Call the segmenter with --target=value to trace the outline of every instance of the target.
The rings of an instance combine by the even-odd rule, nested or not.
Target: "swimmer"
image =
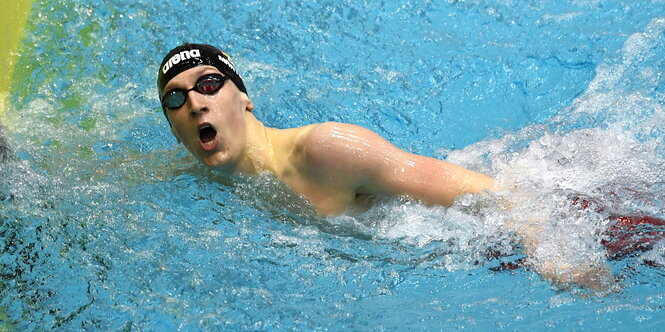
[[[164,113],[174,136],[199,160],[206,165],[229,174],[253,175],[268,172],[306,199],[322,216],[339,215],[371,195],[405,195],[428,204],[450,206],[456,197],[463,194],[478,193],[493,188],[494,180],[490,177],[441,160],[412,154],[402,151],[372,131],[355,125],[329,122],[288,129],[269,128],[256,118],[252,111],[255,107],[235,66],[225,53],[209,45],[186,44],[176,48],[167,54],[161,65],[158,77],[159,96]]]
[[[228,55],[212,46],[200,44],[184,44],[170,51],[161,63],[158,76],[159,99],[173,135],[193,156],[206,165],[231,175],[255,175],[266,172],[270,173],[308,201],[321,215],[328,216],[342,214],[366,203],[371,196],[393,196],[404,195],[430,205],[451,206],[457,196],[497,190],[492,177],[443,161],[402,151],[372,131],[355,125],[331,122],[310,125],[298,128],[278,129],[265,126],[253,113],[255,105],[250,98],[241,76]],[[613,280],[606,266],[571,266],[563,262],[543,262],[531,266],[543,276],[557,285],[575,284],[590,289],[607,289]],[[509,226],[522,236],[527,255],[533,254],[539,244],[540,223],[531,220]]]

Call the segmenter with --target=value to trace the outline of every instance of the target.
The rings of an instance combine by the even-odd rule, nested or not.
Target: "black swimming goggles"
[[[201,77],[197,80],[193,88],[189,89],[174,89],[169,91],[161,98],[162,106],[169,109],[177,109],[183,106],[187,99],[189,91],[195,91],[202,94],[209,95],[216,93],[224,84],[229,78],[229,77],[218,74],[209,74]]]

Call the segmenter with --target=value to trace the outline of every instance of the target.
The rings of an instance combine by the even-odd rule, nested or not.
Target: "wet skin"
[[[167,110],[173,133],[195,157],[210,167],[216,168],[231,174],[255,174],[266,171],[274,174],[278,179],[303,196],[323,215],[331,215],[343,213],[360,197],[367,195],[407,195],[428,204],[449,206],[459,194],[476,193],[493,188],[493,178],[440,160],[408,153],[399,149],[372,131],[355,125],[331,122],[290,129],[277,129],[265,127],[252,113],[254,105],[247,95],[240,90],[228,79],[223,87],[214,95],[206,95],[190,90],[185,104],[177,110]],[[202,75],[219,72],[212,66],[200,66],[185,71],[170,80],[163,91],[168,91],[175,88],[190,89]],[[214,129],[214,137],[211,138],[209,127]]]
[[[175,110],[167,109],[167,115],[172,125],[171,130],[174,135],[189,151],[194,156],[209,167],[218,168],[233,173],[239,168],[243,158],[246,143],[245,122],[244,112],[252,112],[253,104],[245,94],[239,91],[231,81],[227,80],[222,88],[213,95],[206,95],[193,91],[189,91],[187,100],[183,106]],[[202,66],[190,69],[180,74],[166,84],[164,91],[167,92],[175,88],[190,89],[201,76],[220,72],[212,66]],[[201,128],[205,125],[210,125],[215,129],[216,133],[213,140],[204,143],[200,136]]]
[[[264,126],[253,114],[254,104],[247,95],[239,90],[231,80],[227,80],[220,90],[210,96],[189,90],[187,99],[181,108],[165,111],[172,126],[172,132],[196,158],[208,166],[230,174],[254,174],[269,172],[307,200],[323,215],[347,213],[360,202],[372,204],[372,200],[367,198],[376,195],[405,195],[431,205],[450,206],[458,195],[496,189],[492,178],[483,174],[471,171],[444,161],[404,152],[370,130],[354,125],[330,122],[289,129],[275,129]],[[611,288],[611,276],[605,266],[593,264],[572,267],[563,262],[546,262],[532,265],[543,277],[560,286],[570,283],[597,290]],[[190,90],[201,76],[219,72],[215,67],[201,66],[184,71],[167,83],[164,92],[175,88]],[[544,221],[535,220],[525,222],[515,221],[507,226],[523,236],[527,254],[532,255],[540,243],[538,226]]]

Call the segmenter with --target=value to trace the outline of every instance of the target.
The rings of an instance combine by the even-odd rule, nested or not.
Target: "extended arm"
[[[353,125],[334,123],[325,123],[316,128],[308,147],[311,166],[319,171],[319,177],[324,177],[331,183],[347,188],[356,193],[376,193],[406,195],[422,201],[428,204],[450,206],[457,196],[469,193],[476,193],[492,189],[495,181],[490,177],[444,161],[408,153],[401,150],[370,130]],[[531,265],[543,278],[562,288],[566,288],[573,284],[596,291],[604,291],[611,290],[615,284],[606,264],[589,262],[577,265],[538,254],[539,248],[542,248],[542,233],[543,221],[538,218],[532,220],[519,220],[508,226],[521,236]]]
[[[358,126],[338,123],[325,123],[316,128],[312,135],[308,154],[314,168],[324,169],[327,177],[348,179],[348,184],[356,193],[406,195],[429,204],[450,206],[456,197],[463,194],[479,192],[490,189],[493,185],[493,178],[444,161],[405,152],[396,147],[372,131]]]
[[[616,291],[622,287],[614,278],[608,265],[603,261],[603,257],[587,257],[583,256],[576,259],[566,258],[566,253],[573,249],[569,248],[568,244],[548,238],[542,234],[543,230],[542,220],[533,219],[517,224],[510,225],[522,238],[526,253],[529,258],[529,265],[544,278],[559,288],[568,289],[574,285],[592,291],[596,295],[605,295],[609,292]],[[564,257],[560,257],[556,252],[562,252]],[[583,255],[577,251],[576,256]],[[588,260],[579,260],[584,258]]]

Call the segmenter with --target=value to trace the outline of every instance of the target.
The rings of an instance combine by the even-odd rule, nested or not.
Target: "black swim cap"
[[[157,83],[158,85],[160,99],[161,99],[164,88],[169,81],[182,72],[198,66],[209,65],[214,67],[230,78],[240,91],[247,93],[245,86],[235,66],[228,55],[222,51],[210,45],[204,44],[192,44],[186,43],[171,50],[164,58],[160,66]]]

